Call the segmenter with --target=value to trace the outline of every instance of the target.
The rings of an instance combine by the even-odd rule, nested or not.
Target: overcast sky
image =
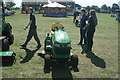
[[[89,5],[89,6],[94,5],[96,5],[100,7],[104,4],[106,4],[108,6],[112,6],[113,3],[117,3],[117,5],[120,0],[74,0],[75,2],[76,3],[81,5],[81,6],[85,7]],[[22,0],[14,0],[14,2],[15,2],[17,7],[21,5]]]

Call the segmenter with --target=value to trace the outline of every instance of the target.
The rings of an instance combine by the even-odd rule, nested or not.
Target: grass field
[[[114,20],[116,19],[109,16],[111,15],[107,14],[97,14],[98,19],[99,23],[97,27],[96,26],[96,30],[94,38],[94,43],[93,50],[94,54],[98,57],[95,59],[93,59],[87,58],[85,54],[81,54],[81,47],[76,44],[79,42],[79,28],[75,26],[72,22],[73,17],[71,16],[66,17],[68,18],[58,18],[48,17],[44,17],[40,14],[36,14],[37,24],[37,29],[38,35],[41,41],[42,45],[42,46],[39,50],[35,50],[37,45],[34,39],[34,38],[31,40],[27,47],[29,49],[23,50],[25,49],[20,49],[20,44],[22,44],[25,42],[27,35],[28,29],[27,31],[23,30],[26,25],[28,24],[29,20],[29,15],[23,14],[19,14],[21,13],[17,11],[17,13],[13,16],[6,17],[6,21],[11,23],[11,24],[13,27],[13,32],[15,37],[15,41],[13,45],[11,46],[11,50],[15,51],[16,55],[17,53],[16,60],[17,60],[15,64],[11,67],[3,67],[2,70],[2,77],[5,78],[44,78],[63,77],[82,78],[117,78],[118,76],[118,25],[117,21]],[[79,72],[75,72],[69,69],[63,68],[55,68],[49,73],[44,73],[44,59],[39,56],[38,57],[38,52],[42,51],[44,47],[43,48],[45,36],[50,30],[51,26],[54,22],[61,22],[65,27],[65,29],[69,36],[72,42],[72,53],[77,54],[79,57],[79,64],[78,69],[79,67]],[[19,63],[25,59],[25,56],[30,56],[28,60],[24,60],[26,61],[23,63]],[[101,65],[96,65],[99,63]],[[104,64],[104,68],[102,67]]]

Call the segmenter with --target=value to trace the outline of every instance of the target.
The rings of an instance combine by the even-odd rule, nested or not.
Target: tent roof
[[[64,8],[67,7],[63,5],[55,2],[53,3],[52,3],[42,6],[43,7],[60,7]]]
[[[75,2],[72,0],[51,0],[49,1],[56,2]]]
[[[75,7],[77,7],[81,8],[81,5],[77,4],[75,4]]]
[[[22,2],[48,2],[48,0],[22,0]]]

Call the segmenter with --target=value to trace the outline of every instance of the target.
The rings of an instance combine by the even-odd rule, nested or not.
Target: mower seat
[[[53,31],[61,29],[63,30],[64,28],[62,24],[60,23],[54,23],[51,27],[51,31],[55,32]]]

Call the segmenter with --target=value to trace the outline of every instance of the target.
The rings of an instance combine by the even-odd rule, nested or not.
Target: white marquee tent
[[[42,6],[43,7],[60,7],[64,8],[67,7],[63,5],[55,2],[53,3],[52,3]]]

